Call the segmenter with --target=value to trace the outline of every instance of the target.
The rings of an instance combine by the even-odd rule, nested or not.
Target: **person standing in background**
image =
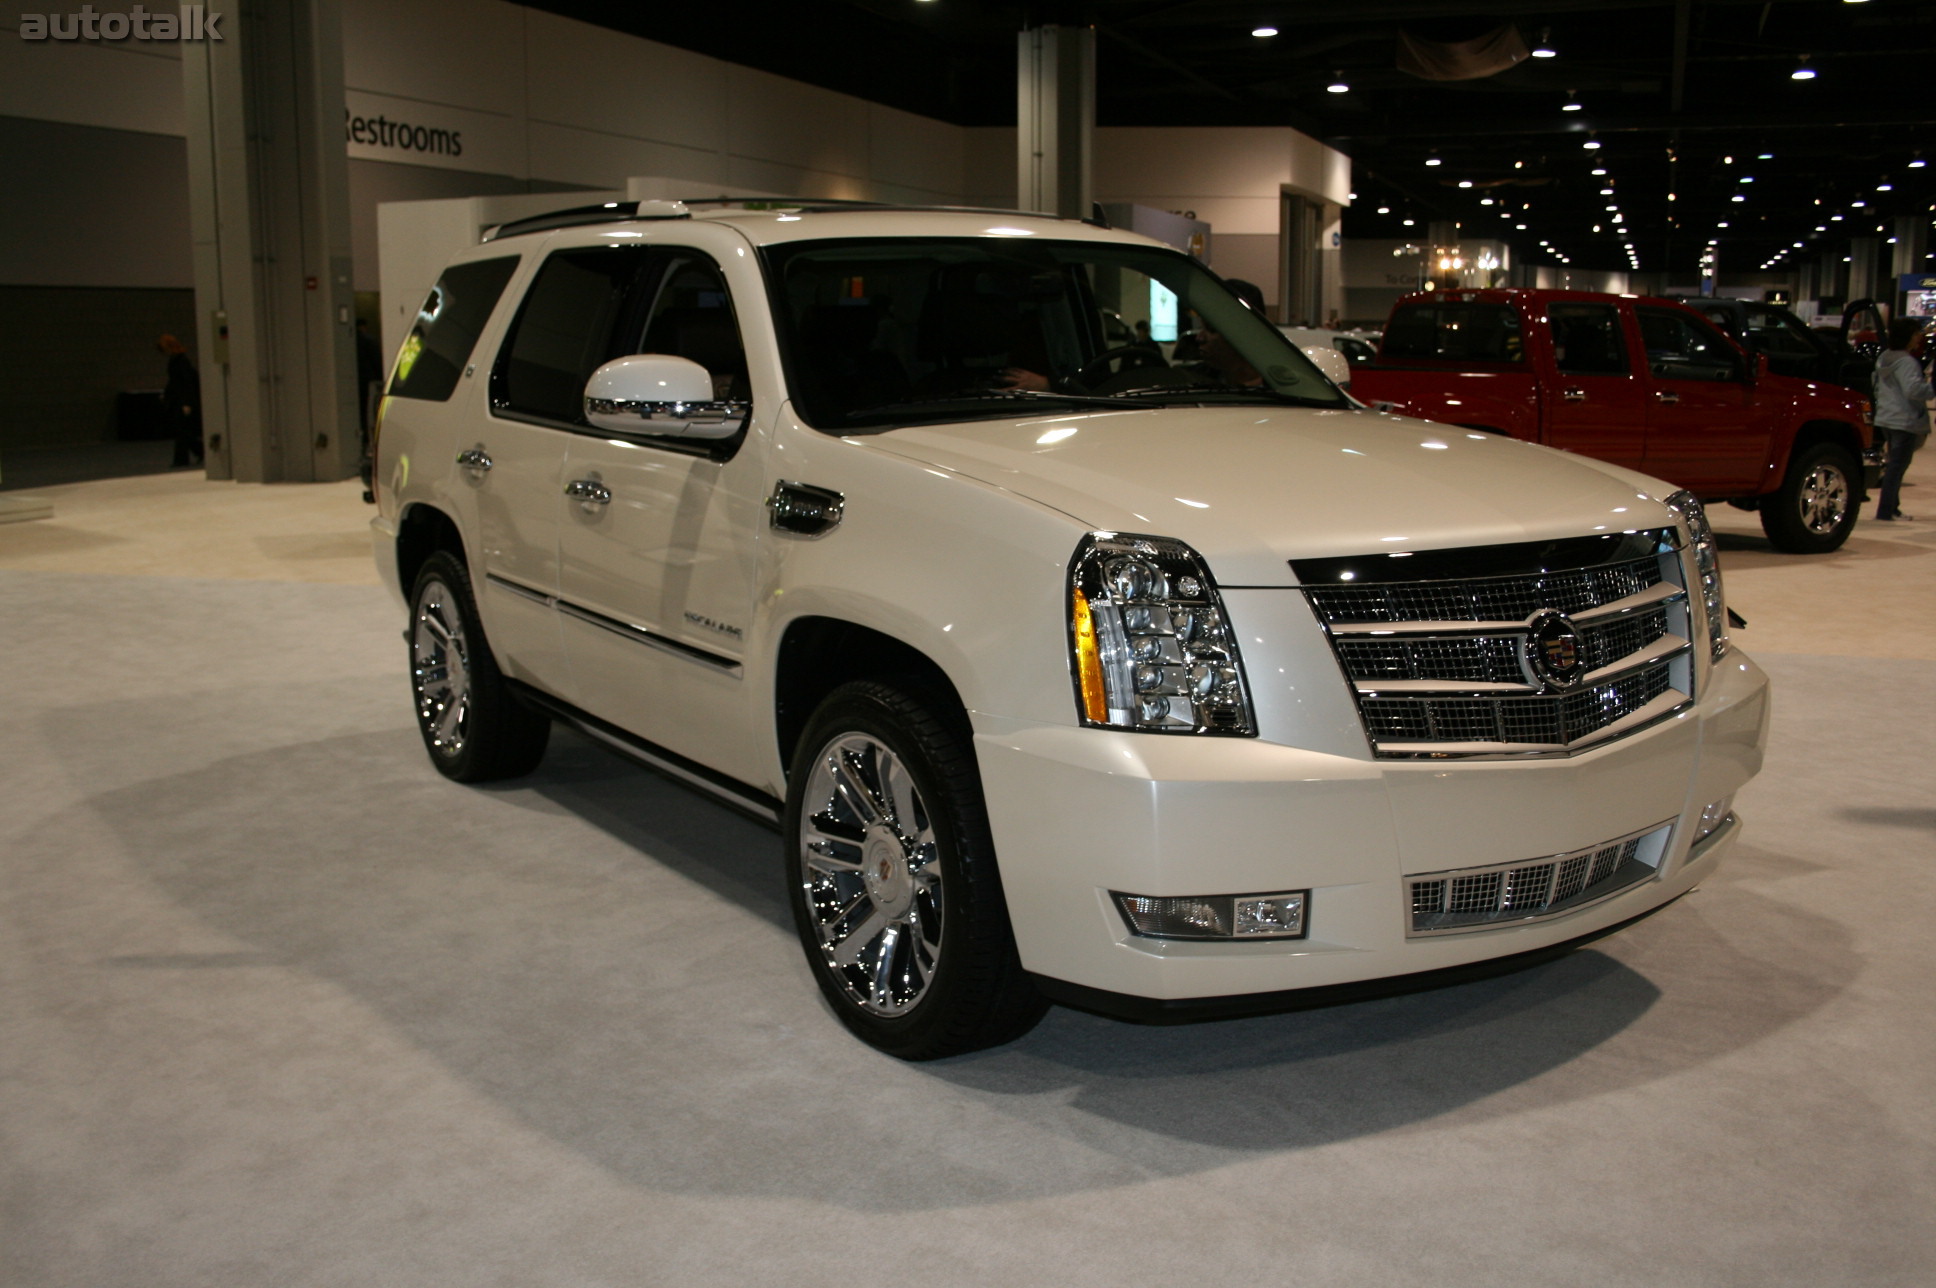
[[[1921,321],[1899,317],[1890,323],[1888,349],[1876,361],[1874,427],[1887,435],[1888,456],[1882,479],[1877,520],[1888,521],[1912,518],[1902,514],[1899,493],[1907,469],[1915,453],[1929,435],[1931,427],[1927,404],[1935,394],[1922,362],[1925,340]]]
[[[167,376],[162,398],[163,420],[174,442],[171,468],[201,466],[205,459],[200,401],[199,373],[181,341],[172,334],[162,334],[156,341],[156,348],[167,356]]]

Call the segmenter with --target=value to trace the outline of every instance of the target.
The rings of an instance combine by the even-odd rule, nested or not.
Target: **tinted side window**
[[[1676,310],[1643,307],[1636,310],[1650,368],[1654,375],[1665,378],[1722,381],[1740,379],[1741,371],[1738,350],[1716,330],[1696,316]]]
[[[705,368],[713,379],[715,399],[740,401],[749,398],[746,359],[730,296],[720,271],[709,259],[695,252],[672,252],[665,276],[657,291],[636,352],[666,354],[687,358]]]
[[[429,293],[399,354],[389,393],[394,396],[437,401],[449,399],[473,350],[478,337],[519,260],[515,256],[458,264],[447,269]]]
[[[634,350],[624,341],[638,332],[624,316],[649,257],[641,247],[593,247],[554,252],[538,271],[507,337],[493,373],[492,404],[500,409],[575,425],[585,425],[582,402],[585,383],[600,364]]]
[[[1523,363],[1525,355],[1520,319],[1517,310],[1508,304],[1456,303],[1418,303],[1396,311],[1383,339],[1381,353],[1385,358],[1430,359],[1504,363]]]
[[[1548,311],[1558,370],[1574,374],[1629,374],[1630,368],[1617,308],[1609,304],[1577,303],[1555,304]]]
[[[1747,311],[1748,341],[1753,348],[1778,356],[1801,358],[1815,358],[1819,351],[1798,320],[1777,310],[1751,307]]]

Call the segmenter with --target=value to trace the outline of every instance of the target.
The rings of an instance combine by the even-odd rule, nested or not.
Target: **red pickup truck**
[[[1764,529],[1776,549],[1822,554],[1842,546],[1856,521],[1865,486],[1874,481],[1872,410],[1868,400],[1843,387],[1775,375],[1695,311],[1673,301],[1628,295],[1529,289],[1431,291],[1406,297],[1394,307],[1375,363],[1353,369],[1352,394],[1375,407],[1468,428],[1499,433],[1618,463],[1676,483],[1701,497],[1759,511]]]

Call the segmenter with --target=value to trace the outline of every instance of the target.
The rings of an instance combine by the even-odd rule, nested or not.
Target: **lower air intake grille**
[[[1591,904],[1648,878],[1657,871],[1671,825],[1664,825],[1586,849],[1537,860],[1424,874],[1407,878],[1412,935],[1440,934],[1555,916]]]

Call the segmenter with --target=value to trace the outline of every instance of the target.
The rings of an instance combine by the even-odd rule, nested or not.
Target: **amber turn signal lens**
[[[1096,724],[1107,721],[1107,707],[1099,646],[1088,598],[1079,588],[1073,591],[1075,647],[1079,682],[1085,717]]]

